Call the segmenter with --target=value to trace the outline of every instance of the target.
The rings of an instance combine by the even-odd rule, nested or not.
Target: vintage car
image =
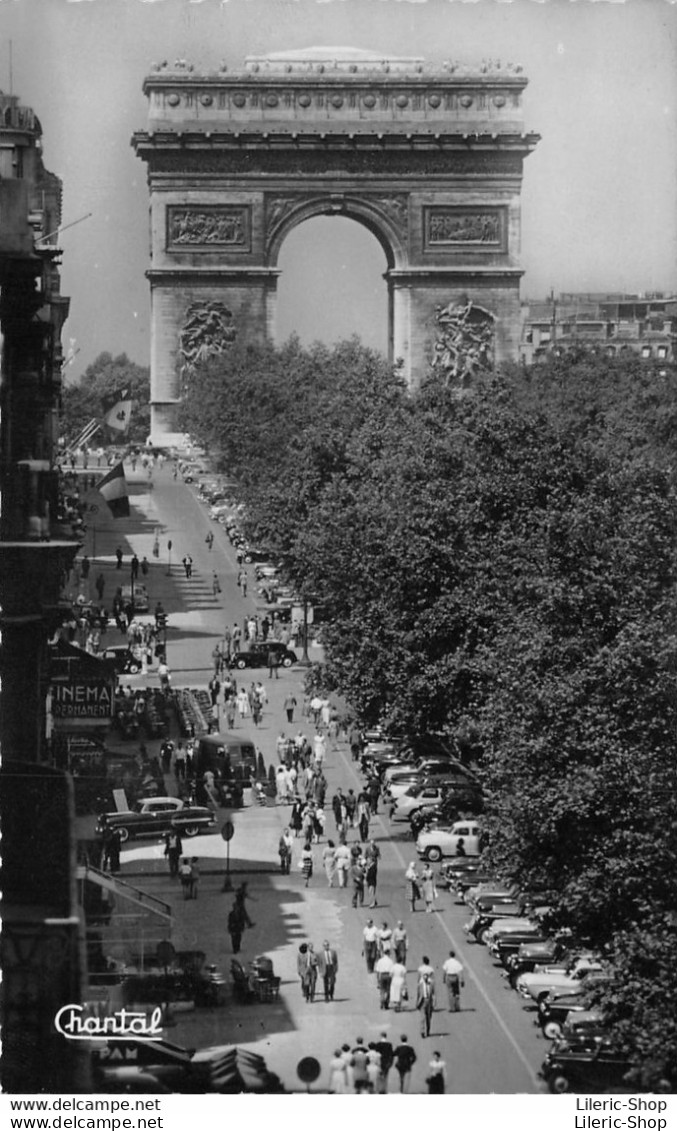
[[[598,971],[603,968],[593,955],[588,954],[577,957],[573,962],[540,968],[534,971],[521,974],[516,983],[517,992],[528,1002],[537,1002],[551,992],[560,990],[564,992],[575,991],[582,978],[591,971]]]
[[[131,675],[138,674],[142,668],[141,660],[136,657],[132,649],[125,645],[117,645],[108,647],[98,654],[99,658],[113,663],[117,674]]]
[[[149,611],[150,607],[148,592],[144,584],[135,582],[134,585],[126,585],[122,586],[122,600],[125,605],[132,604],[136,613],[144,613]]]
[[[182,836],[191,837],[210,830],[215,825],[215,814],[206,807],[188,805],[179,798],[165,796],[146,799],[137,803],[134,808],[126,812],[109,812],[101,815],[97,825],[97,833],[104,835],[113,830],[117,831],[122,842],[139,837],[159,837],[171,830],[178,831]]]
[[[416,845],[417,853],[424,859],[430,861],[438,861],[445,857],[460,855],[479,856],[479,844],[480,828],[477,821],[457,821],[449,828],[431,828],[420,833]],[[459,854],[459,846],[462,850]]]
[[[247,650],[235,652],[231,659],[231,665],[239,669],[244,669],[248,667],[264,667],[268,665],[270,651],[277,653],[279,666],[290,667],[299,661],[295,652],[279,642],[272,641],[253,645]]]
[[[614,1050],[607,1039],[584,1037],[571,1043],[560,1042],[546,1054],[540,1073],[552,1093],[582,1092],[591,1093],[602,1093],[609,1090],[632,1092],[638,1090],[631,1080],[632,1066],[627,1056]]]

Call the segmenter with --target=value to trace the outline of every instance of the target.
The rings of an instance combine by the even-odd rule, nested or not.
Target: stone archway
[[[412,387],[445,355],[439,340],[452,341],[452,323],[440,327],[439,312],[470,303],[463,330],[455,327],[456,375],[465,371],[460,352],[466,347],[498,361],[516,357],[519,332],[519,249],[522,164],[539,137],[522,132],[521,96],[526,83],[520,68],[486,64],[476,70],[450,65],[433,70],[417,59],[398,59],[344,48],[316,49],[248,59],[242,73],[197,74],[187,62],[158,66],[143,84],[149,103],[148,129],[132,138],[137,154],[147,163],[151,202],[151,393],[153,441],[171,442],[185,369],[239,336],[255,341],[270,336],[274,319],[280,246],[293,227],[317,215],[346,215],[370,229],[386,255],[390,359],[402,359],[404,375]],[[486,313],[479,343],[478,309]]]

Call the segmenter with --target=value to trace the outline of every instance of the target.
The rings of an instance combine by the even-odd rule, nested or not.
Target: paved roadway
[[[441,890],[436,913],[409,913],[404,894],[404,870],[416,853],[404,826],[392,826],[383,813],[372,821],[372,832],[382,848],[377,910],[352,909],[349,890],[328,889],[320,861],[322,845],[315,847],[316,872],[307,890],[296,867],[288,878],[279,874],[277,842],[290,812],[286,806],[249,806],[233,815],[237,831],[230,847],[234,883],[246,878],[254,901],[249,909],[256,925],[244,934],[242,960],[268,953],[282,979],[280,1003],[245,1005],[229,1002],[228,1008],[176,1014],[176,1025],[167,1032],[170,1039],[189,1046],[235,1043],[257,1050],[290,1089],[303,1090],[295,1074],[301,1056],[316,1056],[323,1068],[316,1087],[326,1086],[328,1064],[334,1048],[361,1035],[368,1043],[385,1029],[395,1042],[405,1032],[419,1054],[410,1083],[412,1092],[425,1092],[426,1063],[438,1048],[447,1064],[449,1093],[468,1094],[543,1092],[536,1073],[547,1047],[532,1019],[492,965],[484,947],[467,945],[462,929],[468,911]],[[109,601],[116,585],[128,581],[128,554],[146,555],[152,566],[147,580],[152,605],[160,598],[170,618],[169,661],[175,686],[205,686],[211,671],[211,652],[224,627],[255,607],[253,576],[246,601],[237,589],[235,556],[223,529],[210,521],[193,488],[173,480],[171,468],[155,469],[151,491],[142,472],[130,475],[132,518],[115,522],[97,514],[96,559],[89,581],[103,568]],[[430,1039],[419,1037],[418,1014],[412,1006],[398,1015],[380,1010],[373,975],[368,975],[360,952],[363,927],[370,914],[392,926],[402,917],[409,933],[409,971],[414,971],[426,953],[438,970],[452,946],[467,968],[461,1014],[436,1011]],[[167,873],[160,847],[139,841],[122,853],[122,877],[172,903],[175,916],[172,938],[177,949],[197,947],[228,974],[232,955],[224,923],[232,900],[222,892],[225,855],[223,840],[216,834],[189,841],[191,854],[199,856],[202,876],[198,901],[184,903]],[[326,937],[339,949],[339,972],[335,1002],[304,1003],[295,970],[299,942],[309,938],[318,947]],[[298,717],[289,729],[282,707],[283,696],[292,688],[301,707],[303,700],[303,668],[282,671],[278,681],[264,681],[271,699],[255,739],[267,765],[276,763],[275,742],[280,730],[302,729],[312,737],[307,720]],[[357,788],[361,781],[343,743],[327,755],[328,799],[338,785]],[[187,581],[179,561],[188,551],[193,559],[193,579]],[[117,544],[126,552],[123,571],[114,569]],[[212,592],[212,571],[216,569],[223,589],[217,599]],[[129,683],[157,684],[156,675],[130,677]],[[158,928],[146,928],[145,946],[156,945]],[[160,531],[160,561],[152,559],[154,532]],[[204,540],[209,528],[216,534],[211,553]],[[331,837],[335,823],[328,807],[327,832]],[[409,973],[409,991],[414,998],[415,974]],[[86,549],[91,553],[94,537],[90,530]],[[131,919],[126,931],[138,930],[138,923]],[[118,639],[113,625],[108,642]],[[172,539],[171,565],[166,548]],[[126,933],[118,920],[118,935]]]

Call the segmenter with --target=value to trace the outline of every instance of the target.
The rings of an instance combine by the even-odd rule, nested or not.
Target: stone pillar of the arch
[[[435,342],[440,332],[436,319],[437,310],[459,301],[463,295],[493,315],[495,320],[494,357],[496,365],[518,359],[520,332],[520,310],[519,287],[522,270],[518,268],[414,268],[390,270],[387,276],[393,314],[393,362],[402,356],[404,363],[402,373],[411,389],[417,389],[430,368]]]
[[[277,285],[280,272],[275,268],[228,268],[221,271],[162,269],[147,272],[151,287],[151,442],[158,445],[182,444],[183,434],[179,429],[179,408],[181,401],[181,371],[183,360],[180,349],[180,334],[190,308],[216,301],[224,305],[233,317],[231,323],[239,341],[258,343],[273,340]]]

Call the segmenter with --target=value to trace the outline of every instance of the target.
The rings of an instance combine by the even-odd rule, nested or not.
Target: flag
[[[132,404],[131,388],[126,386],[113,393],[107,394],[102,398],[102,405],[103,423],[113,431],[123,433],[128,430],[131,418]]]
[[[129,517],[130,511],[127,486],[122,461],[119,461],[97,484],[97,489],[106,502],[114,518]]]

